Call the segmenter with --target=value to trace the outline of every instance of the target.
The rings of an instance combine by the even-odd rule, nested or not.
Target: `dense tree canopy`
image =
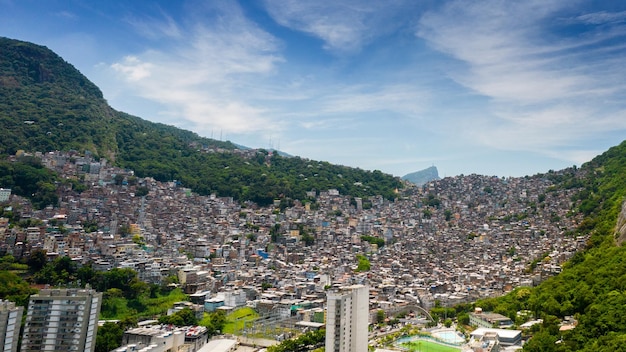
[[[58,200],[57,191],[57,185],[60,181],[54,172],[47,169],[41,164],[39,160],[33,157],[21,157],[18,162],[0,161],[0,187],[5,188],[10,188],[13,193],[30,199],[35,208],[42,208],[48,205],[56,205]]]
[[[270,346],[267,350],[269,352],[285,352],[310,351],[311,347],[320,346],[323,344],[325,337],[325,330],[319,330],[315,331],[311,331],[301,335],[296,338],[286,340],[277,345]]]
[[[7,300],[15,302],[19,305],[23,306],[27,305],[28,299],[30,295],[36,292],[36,290],[32,289],[29,284],[16,274],[6,270],[2,270],[0,273],[0,299]]]
[[[164,324],[169,324],[177,326],[192,326],[197,325],[198,321],[196,317],[194,312],[189,308],[183,308],[183,309],[174,313],[170,315],[164,315],[158,318],[159,323]]]

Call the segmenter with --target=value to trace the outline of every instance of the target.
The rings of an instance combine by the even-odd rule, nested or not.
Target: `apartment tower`
[[[20,306],[16,306],[14,302],[0,300],[0,351],[7,352],[17,352],[17,348],[22,317],[24,308]]]
[[[369,287],[362,285],[353,285],[330,290],[327,294],[327,306],[325,352],[363,352],[368,350],[369,296]]]
[[[21,352],[39,351],[94,352],[95,344],[98,317],[102,299],[102,294],[90,289],[45,289],[30,297],[23,336]]]

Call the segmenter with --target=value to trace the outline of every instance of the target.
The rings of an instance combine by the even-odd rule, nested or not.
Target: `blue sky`
[[[242,1],[78,1],[0,0],[0,35],[44,45],[58,53],[100,87],[109,103],[116,109],[150,120],[192,130],[203,136],[232,141],[249,147],[274,147],[302,157],[401,175],[435,165],[442,176],[474,173],[501,176],[520,176],[582,164],[626,138],[626,1],[529,0],[525,1],[413,1],[274,0]]]

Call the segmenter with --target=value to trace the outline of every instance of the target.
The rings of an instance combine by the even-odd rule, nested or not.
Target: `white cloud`
[[[154,67],[154,65],[150,63],[143,62],[138,58],[134,56],[126,56],[122,62],[114,63],[111,67],[116,71],[121,73],[125,76],[128,81],[134,82],[142,80],[147,78],[151,76],[151,71]]]
[[[155,40],[164,38],[175,39],[183,39],[183,34],[181,29],[173,18],[163,11],[159,9],[159,18],[151,17],[140,18],[129,16],[124,20],[133,27],[137,33],[147,38]]]
[[[515,5],[492,1],[485,1],[476,3],[454,2],[445,7],[443,12],[426,14],[422,19],[418,35],[426,39],[436,48],[455,57],[467,65],[465,70],[452,73],[452,77],[462,84],[486,96],[498,99],[533,103],[568,96],[575,92],[576,88],[587,83],[584,77],[565,67],[551,67],[555,60],[551,55],[558,55],[559,48],[550,43],[538,43],[534,41],[540,34],[538,23],[557,9],[552,3],[541,1],[541,7],[532,2],[517,3]]]
[[[339,113],[358,113],[380,111],[386,111],[413,116],[417,116],[424,111],[428,103],[429,97],[429,93],[415,85],[395,84],[397,85],[384,85],[375,89],[369,87],[359,86],[348,87],[336,93],[328,95],[324,100],[320,108],[321,112],[334,114]]]
[[[282,140],[282,147],[288,152],[319,159],[350,163],[351,154],[357,160],[367,159],[367,165],[399,165],[404,161],[422,161],[434,158],[377,156],[403,148],[415,154],[426,153],[424,144],[445,141],[446,152],[454,153],[478,146],[481,150],[530,151],[550,158],[569,159],[577,163],[592,150],[581,142],[610,131],[626,129],[626,110],[622,97],[626,91],[625,72],[619,53],[626,49],[622,40],[623,28],[615,24],[617,16],[604,16],[603,28],[569,36],[556,36],[544,26],[566,26],[583,21],[601,21],[592,17],[579,19],[580,13],[568,15],[562,2],[544,0],[509,4],[497,1],[470,2],[460,1],[441,6],[422,17],[416,34],[436,49],[454,60],[430,61],[430,54],[412,52],[407,48],[398,49],[399,62],[389,58],[395,48],[390,45],[379,51],[328,59],[330,64],[299,66],[299,62],[288,62],[283,53],[291,43],[282,41],[250,21],[234,3],[219,3],[197,8],[180,23],[167,16],[136,21],[134,28],[146,37],[149,32],[168,40],[158,41],[161,46],[127,56],[108,66],[122,78],[131,92],[165,107],[156,115],[168,120],[162,122],[183,126],[205,135],[224,134],[241,143],[257,147],[264,140]],[[406,19],[392,20],[401,11],[413,8],[399,1],[390,4],[338,2],[328,3],[266,0],[267,12],[281,25],[310,34],[323,40],[328,50],[340,53],[355,53],[363,49],[378,49],[371,42],[411,21]],[[443,68],[448,76],[440,79],[435,71]],[[341,136],[360,136],[358,143]],[[348,72],[337,72],[337,60]],[[415,142],[415,147],[401,141],[401,137]],[[381,28],[384,21],[394,23],[388,28]],[[414,57],[414,65],[405,66]]]
[[[396,114],[413,115],[422,112],[429,96],[415,85],[380,82],[354,85],[322,77],[319,71],[285,76],[280,71],[281,66],[289,64],[281,55],[283,43],[245,18],[237,8],[222,7],[210,20],[197,18],[185,27],[176,25],[187,40],[127,57],[109,66],[124,79],[135,94],[166,106],[168,110],[159,114],[167,123],[182,125],[177,119],[184,119],[193,125],[195,131],[202,133],[219,130],[229,133],[250,134],[255,133],[278,134],[293,126],[313,130],[352,128],[361,120],[350,115],[386,111]],[[141,32],[160,32],[142,27]],[[158,29],[165,25],[150,22]]]
[[[506,150],[527,150],[548,155],[562,155],[561,148],[575,148],[600,134],[626,128],[624,112],[626,107],[619,97],[626,92],[623,80],[626,74],[622,61],[606,55],[624,51],[623,37],[626,33],[623,26],[589,28],[584,32],[562,28],[555,32],[551,26],[566,26],[573,22],[583,21],[594,24],[619,23],[625,18],[624,13],[596,13],[574,17],[568,15],[568,1],[540,1],[519,2],[485,1],[478,2],[454,1],[422,17],[417,34],[438,50],[458,60],[458,64],[448,70],[451,78],[468,89],[487,98],[487,110],[480,120],[467,123],[466,134],[488,146]],[[588,154],[585,150],[570,150],[573,159]]]
[[[403,14],[410,2],[400,0],[379,2],[375,1],[368,2],[359,0],[338,1],[334,0],[307,1],[291,0],[266,0],[265,4],[268,12],[276,22],[283,26],[310,34],[323,40],[325,49],[336,52],[353,52],[357,51],[374,39],[397,29],[401,22],[392,19]]]
[[[185,36],[185,40],[124,58],[109,66],[125,80],[134,93],[144,98],[156,101],[169,109],[161,116],[171,116],[172,120],[165,123],[177,123],[176,119],[182,118],[194,124],[197,131],[223,130],[228,133],[249,133],[272,125],[263,115],[265,108],[254,106],[247,98],[254,95],[254,87],[250,82],[263,80],[282,59],[277,52],[277,40],[242,17],[236,10],[223,8],[214,21],[196,22],[182,28],[168,16],[162,21],[135,21],[135,27],[142,33],[157,33],[172,36]]]
[[[579,20],[584,23],[593,24],[598,25],[596,24],[619,23],[626,22],[626,11],[616,12],[599,11],[597,12],[581,15],[575,19]]]

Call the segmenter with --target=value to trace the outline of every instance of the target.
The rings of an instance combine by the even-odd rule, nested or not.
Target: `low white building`
[[[237,350],[238,341],[231,339],[216,339],[210,341],[201,348],[196,352],[231,352]]]
[[[514,330],[491,328],[478,328],[471,333],[471,338],[474,340],[481,340],[485,335],[496,334],[499,344],[504,347],[508,346],[521,345],[522,339],[522,334],[521,330]]]

